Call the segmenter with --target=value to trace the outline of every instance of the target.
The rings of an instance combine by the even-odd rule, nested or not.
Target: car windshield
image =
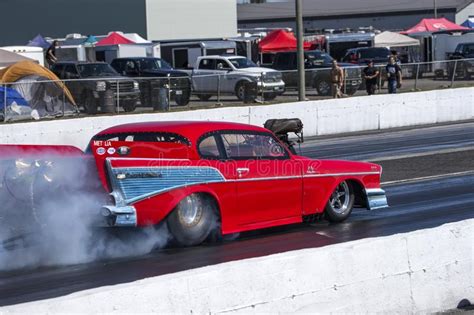
[[[360,58],[365,59],[385,59],[389,58],[390,54],[389,50],[385,48],[373,48],[369,49],[365,49],[360,51]]]
[[[312,64],[329,64],[332,62],[333,58],[329,55],[325,53],[317,52],[309,52],[305,54],[305,56],[306,62]]]
[[[142,70],[171,70],[172,68],[167,62],[161,59],[142,59],[144,60],[140,60],[140,66]]]
[[[81,76],[82,77],[90,77],[111,76],[119,76],[119,75],[110,65],[106,64],[100,64],[102,63],[98,64],[81,64],[77,66],[78,69]]]
[[[257,67],[257,65],[253,62],[250,60],[246,58],[231,58],[233,59],[229,59],[229,60],[235,68],[239,69],[244,68]]]

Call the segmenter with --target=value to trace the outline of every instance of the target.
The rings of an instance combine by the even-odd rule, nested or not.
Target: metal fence
[[[297,100],[297,70],[287,71],[255,73],[243,69],[238,71],[210,70],[190,73],[190,77],[149,77],[145,78],[107,77],[88,79],[53,81],[44,80],[40,77],[28,76],[16,82],[0,85],[0,121],[7,122],[25,120],[108,114],[140,113],[158,111],[172,111],[221,106],[232,106],[251,103],[273,103],[292,102]],[[424,63],[402,64],[402,81],[398,84],[397,93],[464,87],[474,86],[474,59],[460,59],[458,60]],[[306,91],[308,100],[328,99],[332,97],[332,83],[329,68],[306,69]],[[363,70],[365,66],[344,67],[344,80],[342,88],[343,97],[353,97],[367,95]],[[385,65],[375,65],[380,74],[377,79],[375,95],[388,93]]]

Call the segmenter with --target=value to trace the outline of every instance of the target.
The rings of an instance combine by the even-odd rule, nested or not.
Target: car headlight
[[[133,83],[133,88],[136,90],[140,89],[139,88],[139,83],[135,81]]]
[[[97,81],[96,84],[96,91],[106,91],[106,82],[102,81]]]

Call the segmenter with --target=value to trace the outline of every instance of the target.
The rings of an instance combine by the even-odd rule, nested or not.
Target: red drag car
[[[380,187],[381,166],[369,163],[329,160],[315,160],[293,154],[273,133],[266,129],[250,125],[222,122],[177,122],[152,122],[121,125],[102,131],[91,139],[88,151],[94,155],[100,179],[112,197],[110,203],[103,206],[102,213],[109,225],[118,227],[155,225],[165,221],[173,237],[182,245],[191,245],[200,243],[206,239],[216,224],[220,224],[222,234],[226,234],[287,224],[296,223],[323,215],[332,222],[339,222],[347,219],[355,205],[371,210],[388,206],[384,191]]]

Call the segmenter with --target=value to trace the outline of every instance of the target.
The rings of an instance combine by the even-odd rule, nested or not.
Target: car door
[[[252,225],[271,226],[273,222],[277,224],[301,218],[302,210],[302,167],[300,162],[293,159],[289,152],[277,141],[271,133],[240,131],[230,131],[220,133],[222,144],[224,148],[229,169],[235,175],[238,216],[239,225],[251,227]]]
[[[235,179],[237,178],[236,168],[237,168],[234,162],[225,158],[225,154],[220,136],[217,132],[210,132],[203,135],[197,140],[197,149],[200,159],[196,161],[199,166],[213,168],[218,170],[225,180],[223,183],[217,184],[212,187],[213,191],[219,196],[219,200],[221,215],[222,230],[227,231],[234,231],[238,230],[239,215],[237,205],[237,192]]]
[[[219,85],[218,90],[221,93],[234,93],[236,84],[238,80],[242,76],[237,75],[233,70],[233,69],[229,63],[226,59],[216,59],[216,69],[215,73],[218,77],[217,78],[217,84]]]
[[[199,62],[197,69],[193,73],[192,79],[194,91],[198,92],[209,92],[216,93],[217,89],[217,77],[215,71],[216,64],[216,60],[211,58],[202,58]]]

